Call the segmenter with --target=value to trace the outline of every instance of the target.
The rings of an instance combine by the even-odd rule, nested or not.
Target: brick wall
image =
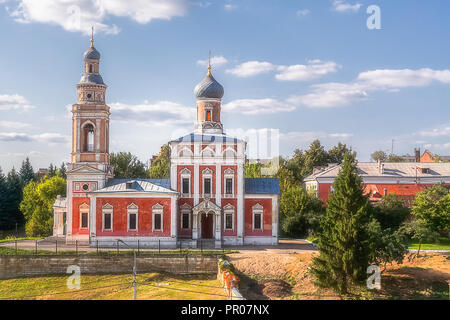
[[[61,256],[51,255],[20,255],[12,256],[0,256],[0,279],[7,279],[25,276],[62,275],[66,274],[67,267],[71,265],[78,265],[81,269],[81,274],[118,274],[131,273],[133,266],[133,255],[114,255],[110,256],[100,255],[65,255]],[[165,272],[177,274],[217,274],[217,257],[214,255],[157,255],[139,254],[136,260],[138,272]]]

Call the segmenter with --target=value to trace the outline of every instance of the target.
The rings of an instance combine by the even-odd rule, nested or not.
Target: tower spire
[[[91,29],[91,41],[90,39],[91,43],[91,47],[94,47],[94,26],[92,26]]]
[[[211,76],[211,51],[209,51],[209,55],[208,66],[208,76]]]

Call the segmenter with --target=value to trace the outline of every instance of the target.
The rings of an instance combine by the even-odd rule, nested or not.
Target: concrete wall
[[[26,255],[6,256],[0,256],[0,279],[7,279],[25,276],[60,275],[66,274],[68,265],[78,265],[81,269],[81,274],[118,274],[131,273],[133,266],[133,255],[59,255]],[[177,274],[217,274],[217,257],[214,255],[150,255],[139,254],[136,260],[138,273],[147,272],[165,272]]]

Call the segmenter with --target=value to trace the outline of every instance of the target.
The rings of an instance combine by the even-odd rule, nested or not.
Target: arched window
[[[206,121],[211,121],[211,111],[208,110],[206,113]]]
[[[90,122],[83,127],[84,143],[83,151],[86,152],[93,152],[94,150],[94,127]]]
[[[91,63],[89,66],[89,73],[93,73],[93,66]]]

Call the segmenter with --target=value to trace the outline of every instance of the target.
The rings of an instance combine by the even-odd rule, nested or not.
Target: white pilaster
[[[244,235],[245,216],[244,211],[244,167],[242,164],[238,164],[237,167],[237,186],[236,184],[237,190],[237,234],[238,240],[239,242],[243,243]]]

